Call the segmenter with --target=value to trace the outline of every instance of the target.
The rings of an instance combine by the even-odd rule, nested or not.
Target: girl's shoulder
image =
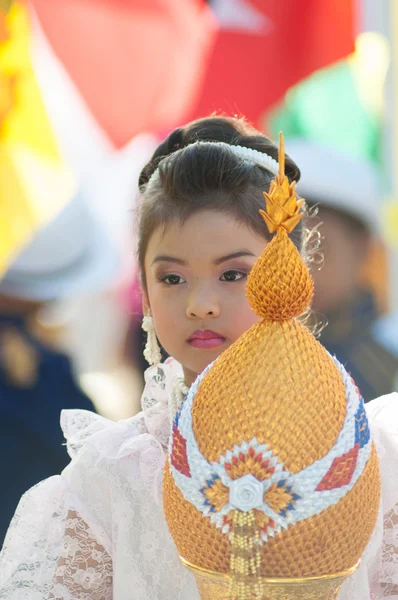
[[[379,460],[382,483],[382,502],[385,515],[392,507],[398,506],[398,481],[396,475],[398,471],[398,393],[392,393],[376,399],[370,402],[365,405],[370,428],[376,447]]]
[[[68,453],[72,459],[76,459],[80,452],[96,452],[100,455],[106,455],[110,460],[124,456],[129,447],[141,436],[151,437],[163,447],[167,446],[170,431],[168,409],[169,399],[173,389],[175,378],[182,375],[182,368],[174,359],[170,358],[163,363],[150,367],[145,373],[145,386],[141,401],[141,412],[125,420],[113,421],[87,410],[63,410],[61,414],[61,426],[66,442]]]
[[[373,429],[379,429],[392,434],[398,434],[398,392],[394,392],[375,399],[369,402],[365,406],[367,415]]]
[[[99,522],[108,535],[111,528],[109,521],[112,511],[108,503],[132,505],[145,500],[147,506],[150,500],[154,509],[161,506],[161,489],[163,477],[163,470],[170,431],[170,423],[168,407],[168,396],[173,386],[173,378],[179,371],[175,361],[170,360],[165,363],[149,369],[146,374],[146,385],[143,393],[141,413],[130,418],[115,422],[91,412],[82,410],[66,410],[61,413],[61,425],[66,441],[67,448],[72,460],[62,473],[61,478],[73,496],[81,500],[90,512],[90,521]]]
[[[381,397],[369,402],[365,406],[371,432],[377,448],[380,463],[382,468],[385,463],[394,464],[394,468],[398,470],[398,393],[395,392]]]

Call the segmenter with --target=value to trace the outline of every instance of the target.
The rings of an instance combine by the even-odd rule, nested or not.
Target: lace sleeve
[[[398,599],[398,503],[393,508],[384,515],[384,534],[382,548],[380,572],[380,588],[379,597],[382,598]]]
[[[28,491],[22,498],[9,528],[0,557],[0,599],[9,600],[111,600],[113,577],[109,538],[82,502],[72,494],[61,477],[57,476],[45,481]]]
[[[65,533],[62,544],[59,558],[57,562],[49,595],[49,600],[112,600],[112,560],[105,548],[96,538],[90,527],[80,516],[77,511],[69,510],[65,527]]]
[[[382,487],[380,530],[380,536],[377,554],[372,570],[371,587],[371,600],[378,600],[386,599],[393,600],[398,600],[398,479],[397,475],[398,463],[398,394],[392,394],[368,403],[367,410],[379,458]]]

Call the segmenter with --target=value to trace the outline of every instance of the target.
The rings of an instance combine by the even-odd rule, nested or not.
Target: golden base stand
[[[262,592],[260,596],[254,591],[248,595],[241,597],[250,600],[336,600],[340,589],[344,581],[357,570],[359,563],[355,567],[340,573],[318,577],[297,579],[277,579],[259,578]],[[230,594],[231,577],[227,574],[217,573],[196,567],[180,557],[182,564],[191,571],[195,578],[200,594],[201,600],[236,600],[236,596]]]

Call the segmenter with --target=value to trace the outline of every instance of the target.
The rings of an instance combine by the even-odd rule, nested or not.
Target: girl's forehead
[[[232,216],[218,211],[204,210],[190,216],[186,221],[182,222],[174,220],[162,227],[157,228],[153,233],[149,241],[146,256],[149,258],[159,254],[179,257],[200,254],[204,260],[206,256],[214,257],[220,254],[233,252],[237,249],[246,248],[257,256],[263,249],[267,240],[253,231],[246,223],[239,221]]]

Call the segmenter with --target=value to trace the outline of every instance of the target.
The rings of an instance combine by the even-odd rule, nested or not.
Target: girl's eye
[[[185,281],[182,277],[175,274],[171,274],[169,275],[163,276],[160,280],[161,282],[166,284],[172,286],[178,285],[185,282]]]
[[[232,270],[228,270],[223,273],[220,278],[221,281],[230,282],[234,282],[242,280],[247,278],[247,273],[241,272],[243,271]]]

